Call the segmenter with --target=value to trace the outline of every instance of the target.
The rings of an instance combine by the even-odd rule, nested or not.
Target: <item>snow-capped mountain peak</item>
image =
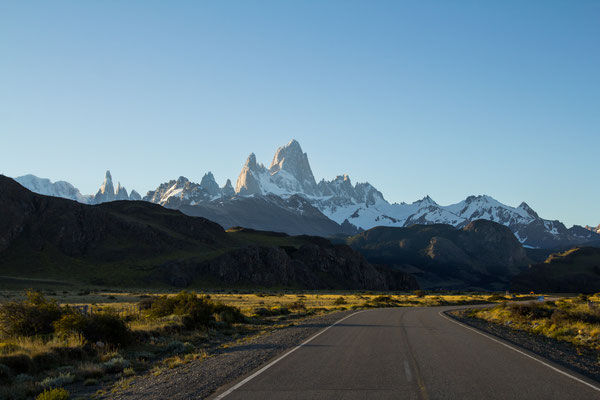
[[[81,194],[80,191],[68,182],[64,181],[51,182],[49,179],[41,178],[31,174],[26,175],[15,178],[15,180],[23,186],[32,191],[39,194],[57,197],[60,197],[85,203],[86,197]]]
[[[105,178],[99,190],[99,193],[104,194],[110,193],[113,194],[115,193],[111,174],[109,170],[107,170],[105,176]]]
[[[129,200],[129,196],[125,187],[121,186],[120,182],[118,182],[117,188],[115,192],[115,200]]]

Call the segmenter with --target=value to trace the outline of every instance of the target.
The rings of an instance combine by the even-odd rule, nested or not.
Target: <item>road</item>
[[[596,387],[600,385],[569,370],[559,367],[539,357],[546,365],[485,336],[443,317],[440,312],[454,307],[437,308],[402,308],[380,309],[358,312],[321,332],[307,343],[284,355],[279,361],[268,363],[257,371],[218,391],[212,398],[229,400],[274,399],[418,399],[422,400],[453,399],[576,399],[580,400],[600,399],[600,391],[575,379],[580,379]],[[568,376],[554,370],[551,366],[566,372]]]

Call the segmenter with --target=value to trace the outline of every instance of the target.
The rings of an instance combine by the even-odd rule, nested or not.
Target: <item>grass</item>
[[[570,343],[575,345],[600,351],[600,296],[596,295],[591,297],[580,295],[579,297],[569,298],[562,298],[558,300],[541,303],[516,304],[504,303],[489,309],[471,310],[469,315],[489,322],[503,325],[511,328],[545,336]]]

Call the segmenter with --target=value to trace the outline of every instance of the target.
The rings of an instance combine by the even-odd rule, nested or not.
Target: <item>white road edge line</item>
[[[437,313],[444,318],[463,327],[483,336],[512,350],[538,362],[539,363],[559,373],[568,377],[593,389],[600,392],[600,388],[585,381],[576,377],[553,366],[537,358],[501,341],[494,338],[489,335],[469,326],[466,325],[449,317],[443,312]]]
[[[256,377],[261,374],[274,365],[297,350],[310,342],[325,332],[332,327],[353,316],[369,310],[362,310],[348,315],[332,324],[319,332],[300,344],[254,373],[230,388],[226,391],[214,398],[214,400],[219,400],[224,398],[236,390]]]
[[[412,381],[412,375],[411,373],[409,364],[407,360],[405,360],[404,363],[405,372],[408,383]]]

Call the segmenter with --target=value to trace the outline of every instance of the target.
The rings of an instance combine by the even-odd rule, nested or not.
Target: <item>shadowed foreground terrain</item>
[[[146,202],[136,201],[117,201],[91,206],[64,199],[34,194],[9,178],[0,175],[0,276],[56,280],[91,285],[129,286],[226,287],[272,286],[317,289],[367,289],[386,290],[413,289],[417,287],[413,278],[407,274],[371,264],[358,253],[345,245],[334,245],[326,239],[307,236],[292,237],[283,234],[242,229],[224,230],[217,224],[203,218],[186,216],[180,212]]]

